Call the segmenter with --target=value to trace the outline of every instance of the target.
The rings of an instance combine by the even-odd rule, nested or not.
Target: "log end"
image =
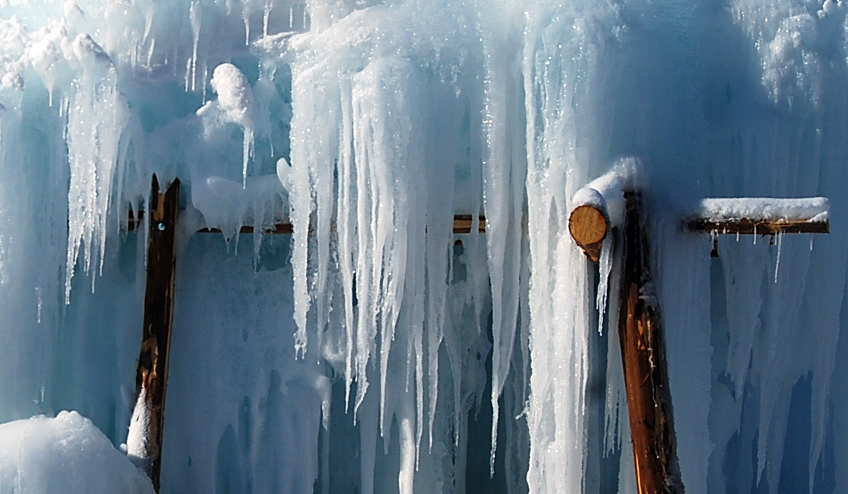
[[[608,222],[602,211],[591,205],[581,205],[574,209],[569,218],[569,230],[575,241],[593,261],[597,263],[599,259],[602,243],[607,233],[608,227]]]

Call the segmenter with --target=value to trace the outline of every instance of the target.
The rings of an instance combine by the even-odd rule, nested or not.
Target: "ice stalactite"
[[[583,488],[586,465],[593,460],[585,457],[589,427],[586,417],[586,387],[590,369],[589,334],[598,328],[593,302],[589,262],[571,239],[567,225],[573,194],[599,169],[589,160],[602,155],[587,138],[592,135],[592,120],[602,117],[601,108],[591,91],[596,77],[603,78],[603,72],[597,70],[608,41],[583,28],[594,22],[614,28],[616,12],[605,5],[560,9],[545,4],[528,9],[523,42],[523,89],[526,113],[527,171],[526,189],[530,267],[529,293],[530,389],[528,416],[530,444],[530,464],[527,478],[531,491],[579,492]],[[621,401],[619,391],[608,406],[613,407]],[[610,434],[614,436],[620,420],[612,422]],[[609,291],[618,285],[610,282],[603,290]],[[603,248],[612,246],[612,236]],[[550,8],[558,11],[553,17]]]
[[[519,330],[520,268],[522,261],[522,239],[524,224],[526,153],[522,124],[524,111],[522,98],[521,57],[522,36],[524,28],[521,17],[514,6],[504,5],[497,9],[490,26],[484,24],[483,44],[485,76],[484,85],[483,131],[486,145],[483,158],[484,205],[487,221],[488,266],[490,275],[492,296],[492,389],[490,398],[493,410],[492,437],[490,468],[493,472],[498,436],[499,402],[510,366],[515,337]],[[489,36],[490,32],[505,33],[495,36]]]
[[[346,405],[363,424],[371,424],[374,396],[378,397],[378,430],[386,448],[396,435],[401,453],[397,487],[403,492],[413,491],[417,470],[432,469],[437,449],[455,442],[455,432],[437,420],[442,412],[459,420],[467,405],[460,402],[464,380],[457,377],[453,395],[441,395],[445,375],[461,376],[464,356],[452,356],[444,366],[444,341],[460,341],[452,333],[461,330],[448,318],[449,258],[453,243],[454,165],[463,158],[457,139],[465,112],[455,88],[438,76],[434,77],[410,61],[430,46],[413,43],[404,36],[380,36],[382,29],[396,22],[413,23],[409,6],[382,10],[374,25],[364,24],[365,12],[357,12],[308,36],[291,38],[293,84],[292,156],[289,177],[294,231],[292,261],[295,280],[296,349],[308,359],[321,354],[344,375]],[[339,49],[318,55],[317,49],[328,44]],[[342,312],[332,325],[331,312]],[[425,142],[440,142],[440,146],[425,147]],[[447,63],[453,63],[453,54],[447,51]],[[363,458],[363,469],[368,465],[372,458]]]
[[[89,36],[80,34],[73,42],[73,53],[81,71],[72,84],[74,90],[68,101],[67,127],[68,161],[71,171],[71,180],[68,195],[68,210],[69,240],[65,284],[65,303],[70,303],[71,282],[80,251],[81,244],[85,244],[83,268],[87,273],[93,262],[102,273],[107,232],[106,223],[113,192],[113,178],[119,165],[118,160],[120,141],[127,117],[126,101],[117,89],[117,74],[110,58]],[[92,276],[92,291],[96,277]]]
[[[182,180],[187,199],[181,218],[179,332],[170,409],[175,453],[164,467],[175,488],[310,491],[457,491],[492,472],[513,490],[578,492],[602,485],[625,493],[635,485],[616,326],[621,244],[614,228],[601,250],[600,279],[567,234],[567,215],[576,190],[626,156],[642,158],[656,283],[668,333],[668,357],[683,482],[691,492],[723,491],[725,487],[793,492],[848,484],[847,475],[831,466],[845,455],[841,390],[846,262],[846,104],[845,5],[839,2],[735,0],[726,5],[668,0],[579,2],[531,1],[186,0],[117,2],[0,2],[0,362],[0,419],[79,407],[120,444],[133,399],[114,397],[130,383],[136,350],[134,301],[143,290],[144,234],[128,233],[127,213],[149,205],[150,174]],[[831,197],[833,233],[820,239],[718,239],[720,258],[705,257],[710,241],[680,228],[681,204],[708,196]],[[289,219],[293,236],[255,235],[252,257],[194,231],[204,226],[221,229],[230,243],[245,225],[262,230]],[[101,270],[110,290],[68,296],[73,276],[91,283]],[[451,233],[453,215],[471,215],[471,235]]]

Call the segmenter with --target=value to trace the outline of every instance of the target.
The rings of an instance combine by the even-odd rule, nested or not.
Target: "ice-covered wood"
[[[473,216],[466,214],[454,215],[453,228],[453,234],[471,234],[473,226]],[[289,222],[275,224],[272,229],[264,230],[262,234],[289,234],[293,233],[293,225]],[[133,231],[142,223],[143,217],[143,212],[136,217],[131,214],[128,221],[128,230]],[[483,216],[479,216],[477,229],[478,233],[486,233],[486,218]],[[244,234],[251,234],[255,231],[253,226],[243,225],[240,229],[239,233]],[[199,233],[221,233],[220,228],[203,228],[197,231]]]
[[[686,223],[689,230],[696,231],[705,231],[723,234],[754,234],[769,235],[785,233],[829,233],[829,200],[823,197],[785,199],[775,198],[713,198],[703,199],[688,217]]]
[[[631,194],[627,200],[627,212],[625,228],[624,266],[620,300],[619,331],[637,481],[639,494],[682,493],[683,487],[677,462],[671,398],[666,363],[662,320],[652,282],[649,261],[648,236],[641,224],[639,195]]]
[[[162,457],[162,447],[171,334],[174,304],[175,260],[175,236],[179,203],[179,180],[175,180],[163,195],[160,191],[160,185],[155,174],[152,181],[151,202],[154,206],[149,223],[149,235],[142,343],[137,366],[136,383],[138,399],[134,410],[128,444],[128,452],[138,460],[152,481],[155,491],[159,492]]]
[[[624,216],[624,191],[632,166],[624,166],[618,165],[608,172],[580,189],[575,194],[572,200],[572,207],[569,217],[569,230],[575,241],[594,262],[598,262],[603,241],[609,231],[613,228],[622,224]]]

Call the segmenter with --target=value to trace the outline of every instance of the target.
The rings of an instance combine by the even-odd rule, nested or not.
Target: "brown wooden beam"
[[[705,219],[688,220],[687,227],[690,231],[699,232],[706,232],[718,234],[750,234],[771,235],[787,233],[830,233],[829,221],[811,221],[803,220],[781,221],[754,220],[744,218],[735,220],[712,221]]]
[[[453,234],[470,234],[473,226],[472,215],[467,214],[454,215]],[[293,225],[289,222],[283,222],[275,225],[271,228],[264,230],[263,234],[293,234]],[[140,212],[137,218],[130,214],[128,222],[128,230],[132,231],[136,230],[143,220],[143,212]],[[478,225],[478,233],[486,233],[486,218],[483,216],[479,216]],[[254,233],[254,226],[243,225],[240,229],[240,234],[250,234]],[[220,228],[200,228],[196,233],[221,233]]]
[[[624,241],[624,262],[619,325],[619,331],[638,488],[640,494],[682,493],[684,489],[680,478],[676,453],[671,396],[669,390],[662,322],[651,280],[648,240],[640,215],[640,197],[632,193],[627,195]]]
[[[164,422],[169,361],[169,351],[173,319],[175,274],[175,237],[177,217],[179,206],[179,179],[172,182],[164,194],[160,192],[160,185],[155,174],[152,180],[151,200],[153,213],[149,223],[149,236],[142,344],[139,357],[136,377],[137,393],[144,396],[144,405],[149,416],[149,427],[144,431],[147,435],[144,442],[146,449],[143,456],[145,469],[152,480],[155,491],[159,493]]]

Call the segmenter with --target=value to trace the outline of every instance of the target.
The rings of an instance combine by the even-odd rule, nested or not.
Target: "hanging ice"
[[[116,2],[0,1],[0,384],[0,421],[11,421],[73,408],[89,417],[114,445],[128,443],[135,456],[138,436],[129,437],[144,292],[146,238],[141,227],[133,234],[128,213],[150,219],[150,176],[182,182],[174,333],[163,491],[362,492],[461,492],[467,486],[523,492],[626,492],[634,482],[616,330],[617,313],[621,248],[608,236],[598,274],[569,237],[568,219],[577,191],[626,160],[639,159],[657,292],[667,328],[669,369],[683,481],[689,492],[753,491],[795,492],[848,489],[848,474],[838,468],[846,454],[848,347],[840,339],[848,257],[845,210],[847,128],[845,7],[842,2],[674,1],[569,2],[533,1],[184,0]],[[828,197],[832,233],[815,241],[788,235],[775,244],[719,238],[719,258],[709,258],[710,241],[682,228],[693,209],[719,220],[759,213],[774,221],[825,220],[825,200],[791,201],[800,197]],[[254,230],[253,249],[236,249],[242,228]],[[452,219],[470,221],[472,233],[453,234]],[[262,233],[290,222],[291,237]],[[729,203],[716,197],[788,198]],[[224,236],[194,233],[206,227],[222,230]]]

